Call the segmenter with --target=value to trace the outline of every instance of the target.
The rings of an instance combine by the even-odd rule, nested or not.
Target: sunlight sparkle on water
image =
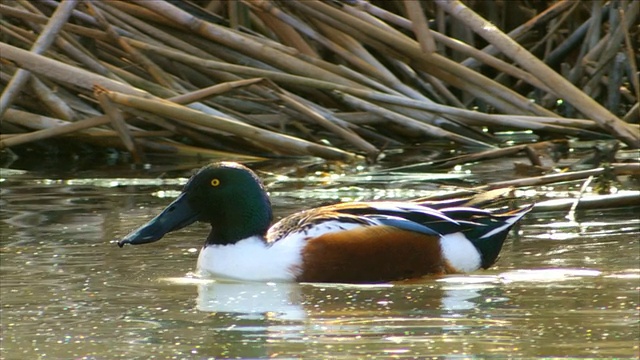
[[[512,282],[516,281],[521,282],[553,282],[573,279],[583,277],[593,277],[601,275],[601,272],[597,270],[585,269],[574,269],[559,268],[555,269],[518,270],[511,271],[500,274],[501,279],[506,282]]]
[[[172,190],[162,190],[152,193],[153,196],[160,198],[175,198],[179,196],[181,192],[180,191]]]

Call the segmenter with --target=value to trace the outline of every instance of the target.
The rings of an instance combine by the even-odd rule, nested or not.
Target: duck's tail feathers
[[[482,259],[482,268],[487,269],[495,263],[502,248],[504,242],[511,228],[525,215],[533,208],[533,204],[524,207],[500,213],[493,213],[491,217],[486,219],[486,221],[477,221],[484,223],[484,227],[475,228],[476,233],[466,235],[469,239],[481,253]]]
[[[480,236],[478,240],[489,238],[497,234],[504,233],[506,234],[513,226],[519,220],[532,209],[533,205],[532,203],[526,207],[512,210],[495,216],[505,219],[499,226],[493,228],[484,235]]]

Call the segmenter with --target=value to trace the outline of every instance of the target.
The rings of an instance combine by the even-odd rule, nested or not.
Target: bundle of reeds
[[[636,60],[639,1],[579,2],[566,0],[534,2],[540,9],[527,8],[524,1],[380,1],[279,1],[257,0],[229,1],[13,1],[4,1],[0,6],[2,36],[0,55],[2,59],[0,113],[2,117],[0,149],[56,137],[126,149],[140,162],[146,151],[205,156],[271,156],[282,155],[311,156],[347,161],[364,158],[374,161],[383,149],[434,140],[463,145],[469,152],[486,151],[502,144],[492,133],[497,130],[530,130],[549,138],[615,138],[632,148],[640,147],[638,104],[640,93]]]

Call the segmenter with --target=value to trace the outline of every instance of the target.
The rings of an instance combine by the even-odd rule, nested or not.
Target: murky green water
[[[136,178],[130,172],[100,171],[75,174],[72,181],[64,174],[2,174],[0,222],[1,357],[5,359],[117,359],[296,358],[329,359],[442,357],[455,358],[561,356],[634,358],[639,354],[640,224],[637,208],[579,213],[575,222],[566,220],[563,213],[529,214],[509,239],[496,268],[465,276],[434,277],[401,284],[367,286],[306,284],[239,283],[201,280],[191,277],[206,228],[200,224],[171,235],[155,244],[120,249],[112,242],[149,219],[171,200],[185,180],[169,174],[164,180]],[[291,168],[273,167],[265,175],[278,216],[307,207],[340,200],[387,198],[403,199],[432,194],[438,186],[425,181],[424,173],[401,177],[338,176],[320,173],[283,176]],[[436,182],[454,184],[459,176],[445,175]]]

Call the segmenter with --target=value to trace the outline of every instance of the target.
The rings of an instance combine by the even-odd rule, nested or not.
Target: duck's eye
[[[220,185],[220,180],[217,178],[215,178],[211,180],[210,184],[214,187],[216,187]]]

